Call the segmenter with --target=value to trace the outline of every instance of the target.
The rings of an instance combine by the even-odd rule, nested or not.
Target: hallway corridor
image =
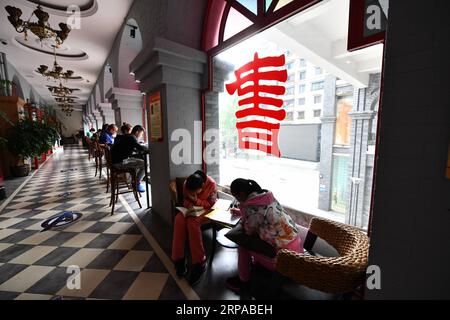
[[[9,202],[5,202],[0,209],[0,300],[23,299],[51,299],[55,297],[66,299],[174,299],[199,298],[184,281],[175,280],[165,266],[170,267],[167,262],[168,257],[150,235],[136,215],[130,215],[131,207],[127,206],[123,199],[117,204],[114,216],[110,216],[109,194],[105,193],[105,183],[94,177],[95,167],[93,162],[88,162],[87,151],[77,146],[68,146],[63,153],[59,153],[50,158]],[[82,219],[72,224],[43,232],[41,225],[46,219],[64,211],[82,212]],[[80,277],[81,289],[70,290],[66,285],[70,275],[68,271],[68,266],[78,266],[81,270]],[[149,244],[149,237],[154,247]]]

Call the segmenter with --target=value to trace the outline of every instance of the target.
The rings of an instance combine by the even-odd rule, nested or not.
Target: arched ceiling
[[[66,70],[71,70],[75,72],[74,76],[83,78],[69,80],[67,84],[69,88],[81,89],[73,94],[78,97],[77,102],[81,105],[86,104],[89,96],[109,54],[116,37],[134,0],[122,0],[118,1],[104,0],[40,0],[41,5],[44,11],[48,12],[50,16],[49,23],[53,28],[58,29],[58,24],[62,22],[67,23],[75,16],[80,17],[80,28],[72,30],[64,44],[56,51],[58,63]],[[37,0],[0,0],[0,39],[8,41],[7,45],[0,44],[0,52],[5,52],[8,60],[31,85],[34,89],[48,104],[57,105],[47,86],[59,85],[55,80],[48,80],[35,71],[41,65],[47,65],[51,69],[54,62],[53,49],[50,43],[46,41],[41,44],[35,35],[29,33],[27,42],[22,34],[17,33],[7,19],[8,15],[4,8],[8,5],[20,8],[23,13],[21,19],[25,20],[29,18],[36,7]],[[32,21],[38,20],[33,16]],[[68,14],[67,5],[70,10]],[[74,6],[78,6],[79,10]]]

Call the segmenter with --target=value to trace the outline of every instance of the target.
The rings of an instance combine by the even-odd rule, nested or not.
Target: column
[[[161,38],[156,38],[153,43],[145,48],[130,65],[130,72],[134,72],[136,79],[141,80],[141,90],[149,95],[153,92],[157,91],[161,92],[163,125],[163,142],[152,142],[149,138],[152,191],[152,211],[157,214],[169,225],[173,224],[170,195],[168,187],[170,180],[188,175],[201,168],[202,161],[201,110],[201,92],[206,86],[206,66],[207,58],[205,53],[177,43]],[[176,164],[178,155],[184,156],[188,160]],[[183,151],[177,154],[180,143],[186,146]],[[177,137],[181,134],[182,138]]]
[[[230,72],[234,70],[233,66],[221,61],[215,60],[213,66],[213,76],[212,91],[207,92],[205,96],[205,115],[206,129],[209,130],[214,129],[219,130],[219,94],[224,91],[224,85]],[[222,147],[221,142],[218,135],[217,136],[218,141],[216,142],[219,147],[218,154],[207,155],[206,160],[208,161],[207,168],[207,173],[216,181],[220,182],[220,167],[219,163],[220,159],[220,150]]]
[[[96,107],[96,109],[100,112],[104,124],[115,124],[116,122],[114,109],[113,111],[112,106],[110,103],[99,103]]]
[[[106,96],[111,105],[114,112],[115,121],[116,125],[120,127],[124,122],[131,124],[132,126],[139,125],[143,125],[142,120],[143,97],[140,91],[112,87],[107,93]]]
[[[322,124],[321,129],[321,152],[319,170],[320,168],[319,195],[319,202],[318,206],[320,210],[330,211],[331,207],[332,187],[333,149],[335,133],[336,113],[336,77],[330,75],[325,78],[324,92],[323,116],[321,119]]]
[[[349,181],[348,212],[346,219],[346,223],[362,228],[366,227],[369,211],[370,213],[370,205],[372,186],[373,163],[374,159],[368,152],[368,148],[369,136],[372,122],[376,114],[375,107],[378,103],[380,78],[379,74],[370,75],[369,88],[356,89],[354,95],[355,106],[354,111],[348,114],[352,120],[350,153],[352,160],[349,165],[350,183]]]

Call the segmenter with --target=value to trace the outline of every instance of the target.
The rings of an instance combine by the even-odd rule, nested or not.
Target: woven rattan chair
[[[339,257],[325,257],[306,254],[300,254],[287,250],[283,250],[278,253],[276,263],[276,271],[280,274],[298,283],[313,289],[328,293],[341,294],[347,294],[352,292],[363,283],[368,262],[368,258],[369,240],[366,234],[350,226],[320,218],[313,218],[310,224],[309,231],[304,245],[306,249],[314,244],[315,240],[318,236],[327,242],[336,249],[339,254]]]

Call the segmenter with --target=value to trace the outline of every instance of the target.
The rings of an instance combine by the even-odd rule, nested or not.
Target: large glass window
[[[367,217],[355,220],[354,215],[367,215],[370,209],[373,157],[362,158],[370,152],[371,142],[376,136],[376,103],[379,96],[381,65],[383,49],[381,45],[356,51],[349,55],[344,47],[338,48],[332,44],[346,40],[348,27],[348,11],[340,5],[340,1],[330,0],[317,15],[312,15],[307,19],[299,19],[302,12],[222,52],[214,58],[218,65],[229,66],[229,73],[224,82],[224,90],[219,95],[218,111],[221,153],[218,165],[208,166],[208,172],[226,189],[236,177],[256,180],[263,188],[270,189],[281,204],[294,214],[318,215],[341,222],[368,221]],[[284,66],[278,66],[274,70],[287,70],[287,81],[273,80],[250,81],[231,94],[225,86],[236,82],[235,70],[252,61],[257,53],[259,58],[277,57],[290,52]],[[246,148],[250,143],[267,143],[272,146],[273,141],[269,141],[270,134],[267,129],[246,128],[239,132],[237,128],[245,121],[264,122],[273,125],[280,123],[277,140],[280,155]],[[275,106],[262,101],[259,110],[283,111],[283,118],[276,121],[265,113],[255,114],[246,110],[255,108],[252,101],[257,96],[253,90],[255,84],[271,87],[284,86],[285,90],[276,89],[274,94],[256,93],[260,97],[281,99],[280,106]],[[374,118],[359,126],[363,131],[355,130],[352,119],[355,112],[364,112],[365,118],[370,108],[375,111]],[[250,70],[239,77],[259,73],[270,71],[266,66],[258,70]],[[351,192],[354,181],[367,186],[359,186],[359,192]],[[357,201],[362,205],[357,209],[352,209],[348,204]],[[301,32],[307,26],[313,33],[306,36]],[[222,73],[218,71],[217,83],[222,80]],[[213,110],[206,110],[207,115],[218,114]],[[369,64],[373,67],[368,71],[363,67]],[[359,90],[359,100],[352,97]],[[296,38],[296,31],[303,36]],[[206,118],[206,125],[213,123]],[[368,225],[356,225],[364,229]],[[330,53],[323,52],[328,46]],[[313,11],[324,5],[319,4]]]

